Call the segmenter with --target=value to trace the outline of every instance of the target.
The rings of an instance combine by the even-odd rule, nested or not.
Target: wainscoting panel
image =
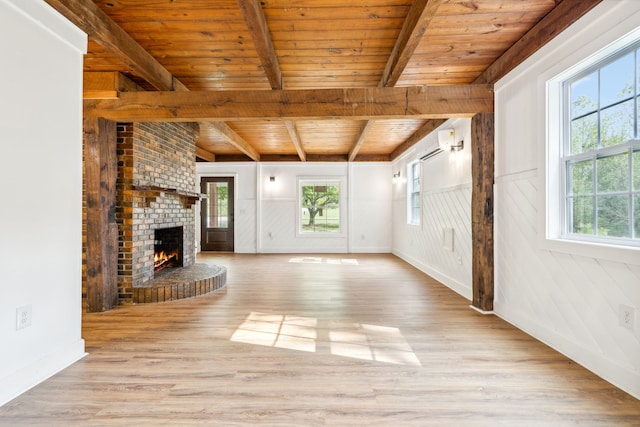
[[[637,266],[545,250],[538,247],[538,177],[536,171],[529,171],[496,179],[496,222],[495,245],[496,290],[495,313],[545,342],[614,383],[629,382],[629,378],[635,378],[636,392],[640,391],[640,330],[631,331],[619,325],[619,305],[638,306],[640,302],[640,274]]]
[[[446,188],[422,192],[422,223],[418,226],[406,225],[406,198],[394,200],[394,239],[393,243],[394,253],[465,297],[471,299],[472,274],[471,227],[471,182]],[[446,238],[453,234],[453,246]]]

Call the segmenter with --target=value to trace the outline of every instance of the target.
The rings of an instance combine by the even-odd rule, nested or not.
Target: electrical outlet
[[[627,306],[623,304],[620,304],[619,309],[619,325],[633,331],[635,327],[635,311],[633,307]]]
[[[16,330],[18,330],[31,326],[32,320],[32,305],[25,305],[27,306],[20,307],[16,309]]]

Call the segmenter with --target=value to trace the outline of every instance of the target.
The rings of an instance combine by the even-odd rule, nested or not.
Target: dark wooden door
[[[234,252],[234,177],[206,177],[201,179],[201,193],[208,195],[201,204],[201,250],[206,251],[219,251]]]

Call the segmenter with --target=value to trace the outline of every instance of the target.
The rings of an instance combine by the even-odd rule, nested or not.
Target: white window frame
[[[576,75],[635,43],[640,41],[640,27],[636,29],[585,58],[555,75],[543,80],[546,84],[546,147],[544,164],[546,169],[545,180],[545,212],[543,216],[545,231],[539,244],[543,249],[632,264],[640,265],[640,245],[636,245],[630,238],[621,244],[616,239],[596,238],[589,236],[568,235],[565,231],[567,225],[565,197],[566,186],[565,167],[563,160],[563,146],[566,135],[563,104],[565,94],[563,88],[563,83]],[[611,148],[615,151],[619,146]],[[628,144],[634,145],[633,141]]]
[[[331,176],[327,177],[298,177],[297,182],[297,195],[296,218],[296,237],[317,237],[321,238],[332,237],[346,237],[346,223],[347,219],[346,214],[347,207],[346,198],[347,187],[346,186],[346,180],[342,177]],[[303,217],[302,212],[302,186],[310,184],[324,184],[337,185],[339,188],[339,230],[335,232],[315,232],[303,231],[302,226]]]
[[[634,223],[633,217],[634,213],[633,199],[640,195],[639,189],[633,189],[632,155],[640,146],[640,142],[637,138],[638,94],[636,87],[638,83],[638,76],[634,75],[634,92],[626,99],[633,102],[634,107],[633,139],[608,147],[600,147],[579,153],[571,153],[571,137],[569,127],[571,120],[569,116],[570,93],[569,88],[570,84],[596,71],[603,69],[620,58],[634,52],[634,70],[639,67],[635,57],[635,53],[640,47],[640,40],[621,49],[610,56],[564,81],[563,88],[563,132],[561,180],[562,216],[564,222],[562,226],[563,238],[608,243],[613,245],[630,246],[640,246],[640,239],[629,237],[607,237],[598,235],[598,222],[599,218],[597,202],[598,198],[616,195],[629,197],[627,204],[629,218],[628,231],[633,235]],[[593,166],[593,187],[590,194],[593,199],[593,224],[595,228],[594,233],[590,235],[573,233],[571,229],[571,213],[569,209],[570,200],[576,197],[569,194],[569,178],[567,173],[570,163],[591,162]],[[622,190],[615,193],[605,192],[600,192],[597,187],[598,175],[597,170],[598,160],[613,156],[619,156],[626,155],[628,162],[628,174],[627,190]],[[597,105],[595,112],[600,129],[601,113],[608,105],[603,106]]]
[[[421,189],[422,185],[421,172],[421,166],[420,161],[416,160],[407,165],[407,224],[419,226],[421,223],[421,214],[422,210],[421,203]],[[415,183],[416,179],[418,183],[416,192]],[[417,199],[415,199],[413,194],[417,194]],[[413,202],[417,200],[417,207]],[[415,176],[416,168],[417,170],[417,176]]]

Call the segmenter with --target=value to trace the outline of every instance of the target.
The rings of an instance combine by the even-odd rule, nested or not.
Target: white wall
[[[464,140],[464,149],[457,152],[443,152],[421,163],[422,208],[420,225],[407,224],[407,165],[423,156],[437,147],[437,132],[433,132],[392,163],[392,173],[401,172],[401,180],[393,187],[393,253],[449,287],[468,299],[472,298],[471,212],[471,156],[470,119],[447,120],[439,129],[455,129],[456,141]],[[445,247],[443,237],[446,229],[453,229],[454,242],[452,251],[450,245]]]
[[[362,253],[391,253],[392,231],[392,207],[391,203],[392,191],[392,172],[390,163],[349,163],[349,194],[350,198],[349,209],[349,252]]]
[[[640,2],[605,0],[592,11],[504,78],[496,86],[495,273],[496,296],[495,313],[553,347],[619,387],[640,398],[640,255],[640,251],[628,251],[626,256],[618,258],[608,256],[601,248],[583,246],[580,252],[560,251],[546,243],[545,177],[546,141],[545,85],[548,80],[586,58],[637,27],[640,22]],[[635,307],[635,333],[618,325],[619,304]]]
[[[0,212],[0,347],[0,405],[4,403],[84,356],[84,343],[81,337],[81,287],[82,95],[82,78],[83,54],[86,48],[86,36],[61,17],[41,0],[0,0],[0,81],[5,82],[0,99],[0,199],[2,206]],[[31,305],[32,326],[16,331],[16,308]]]
[[[354,163],[276,162],[246,163],[196,163],[197,176],[232,176],[236,178],[235,252],[256,253],[306,253],[391,252],[391,213],[390,200],[392,175],[389,163]],[[345,199],[344,234],[337,237],[311,237],[301,236],[296,233],[296,223],[298,178],[319,178],[341,179]],[[270,176],[275,176],[275,183],[269,180]]]

